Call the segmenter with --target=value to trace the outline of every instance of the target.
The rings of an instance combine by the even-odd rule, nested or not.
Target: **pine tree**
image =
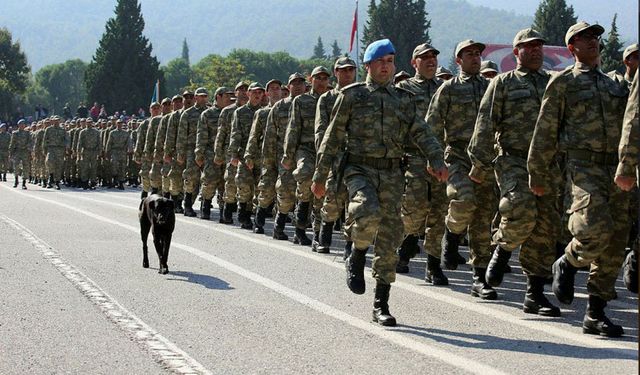
[[[601,54],[601,68],[604,72],[608,72],[614,70],[621,72],[623,68],[622,57],[622,48],[623,46],[619,39],[619,35],[617,27],[617,13],[614,15],[610,31],[607,39],[604,43],[604,47]]]
[[[190,65],[189,49],[186,38],[184,38],[182,48],[181,58],[188,64],[186,65]]]
[[[22,50],[19,41],[12,41],[12,35],[8,29],[2,27],[0,30],[0,120],[9,118],[14,107],[15,95],[24,93],[28,87],[30,71],[26,56]]]
[[[331,53],[331,57],[332,59],[336,59],[341,56],[342,52],[341,48],[338,45],[337,40],[334,40],[334,41],[331,46],[332,51]]]
[[[564,38],[568,28],[577,22],[577,17],[575,16],[573,6],[567,6],[565,0],[542,0],[536,11],[532,27],[541,33],[545,37],[547,45],[560,46],[565,46]]]
[[[317,43],[314,47],[313,54],[311,58],[314,59],[325,59],[327,56],[321,37],[318,37],[318,39]]]
[[[91,62],[86,70],[85,79],[89,102],[97,102],[106,106],[110,111],[123,110],[132,111],[148,105],[155,81],[162,78],[157,58],[151,55],[152,46],[143,34],[144,24],[140,6],[137,0],[118,0],[115,9],[115,17],[108,20],[106,24],[106,28]]]
[[[396,64],[397,70],[414,71],[410,63],[412,52],[416,45],[431,42],[429,35],[430,21],[427,17],[424,0],[381,0],[377,6],[375,0],[371,0],[368,10],[368,17],[363,34],[362,42],[364,51],[367,45],[378,39],[389,38],[392,42],[396,50]]]

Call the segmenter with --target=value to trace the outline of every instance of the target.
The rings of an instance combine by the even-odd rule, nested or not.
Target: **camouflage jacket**
[[[175,157],[176,147],[177,134],[180,120],[180,118],[185,109],[180,109],[180,110],[172,112],[167,125],[166,135],[164,141],[163,152],[164,150],[163,158],[171,158]]]
[[[129,150],[129,134],[125,130],[119,129],[121,130],[115,129],[109,133],[106,147],[105,152],[110,155],[114,152],[116,152],[119,154],[123,154]]]
[[[31,137],[30,133],[25,130],[18,129],[12,132],[11,137],[9,148],[9,152],[10,156],[13,156],[19,154],[29,153],[31,149]]]
[[[633,81],[624,116],[622,133],[618,151],[619,153],[619,164],[616,172],[616,176],[624,176],[635,177],[638,164],[638,160],[640,156],[640,136],[639,113],[639,89],[638,74],[636,74]]]
[[[42,145],[42,149],[43,153],[47,153],[53,149],[63,149],[68,146],[68,136],[66,131],[62,128],[55,125],[53,125],[45,130]]]
[[[32,134],[32,143],[31,148],[33,148],[33,152],[37,154],[38,155],[42,156],[43,152],[42,148],[42,144],[44,136],[45,128],[43,128],[36,131],[36,132]]]
[[[134,160],[141,162],[144,151],[145,144],[147,131],[149,126],[150,119],[145,119],[142,124],[138,127],[137,132],[136,141],[134,151]]]
[[[171,116],[175,112],[171,112],[162,116],[160,122],[155,139],[154,146],[153,157],[153,161],[160,164],[163,160],[164,154],[164,147],[166,139],[168,126]]]
[[[218,131],[218,127],[219,119],[222,109],[214,105],[214,106],[203,111],[198,122],[196,138],[195,159],[201,161],[206,161],[210,162],[213,161],[215,142]]]
[[[403,157],[407,143],[413,142],[436,170],[443,167],[443,149],[420,115],[413,94],[406,90],[393,86],[391,82],[385,85],[376,84],[368,76],[366,82],[349,85],[342,90],[336,101],[333,112],[334,114],[318,151],[316,170],[312,180],[319,184],[324,184],[337,154],[343,151],[356,156],[377,159],[399,159]]]
[[[281,161],[292,166],[295,164],[297,150],[301,147],[315,151],[315,126],[316,108],[319,94],[312,90],[310,92],[300,95],[293,99],[289,121],[287,125],[284,142],[284,154]]]
[[[548,173],[550,164],[558,151],[578,150],[584,152],[612,153],[617,151],[621,133],[621,127],[628,91],[605,74],[598,68],[591,68],[582,63],[578,62],[551,78],[545,92],[530,147],[527,166],[528,165],[531,186],[543,186]]]
[[[233,114],[231,124],[231,129],[229,145],[229,153],[231,158],[239,159],[243,158],[251,129],[255,112],[261,108],[259,104],[255,106],[251,106],[249,102],[236,110]]]
[[[330,121],[333,107],[342,88],[337,87],[321,95],[318,99],[315,118],[315,134],[314,139],[315,145],[315,149],[318,150]]]
[[[78,138],[77,152],[82,155],[89,153],[100,153],[102,150],[100,139],[100,133],[98,129],[92,128],[86,128],[81,131]]]
[[[11,133],[10,135],[7,131],[0,133],[0,154],[4,155],[8,154],[11,137]]]
[[[229,147],[231,128],[231,123],[233,114],[237,108],[237,104],[234,103],[222,109],[219,117],[218,126],[214,149],[216,163],[228,162],[231,158],[229,151]]]
[[[200,107],[195,105],[185,110],[181,115],[176,140],[176,155],[180,158],[186,159],[194,155],[196,144],[196,136],[198,123],[201,113],[208,107],[204,106]]]
[[[286,129],[288,123],[291,106],[293,98],[290,96],[276,102],[270,111],[267,119],[265,133],[262,148],[262,164],[263,168],[278,171],[278,164],[284,153],[283,148]]]
[[[492,163],[496,156],[496,151],[523,158],[524,164],[529,147],[540,108],[544,91],[551,75],[543,70],[533,71],[520,66],[513,70],[499,75],[492,79],[482,99],[473,134],[467,150],[472,163],[471,175],[484,179],[493,169]]]
[[[244,157],[245,162],[252,162],[256,166],[260,167],[262,162],[261,150],[263,142],[267,118],[270,112],[271,106],[266,106],[256,111],[251,128]]]
[[[155,148],[156,140],[161,121],[163,117],[162,115],[158,115],[151,118],[148,126],[145,138],[145,143],[143,151],[143,156],[146,161],[150,163],[153,161],[154,152]]]

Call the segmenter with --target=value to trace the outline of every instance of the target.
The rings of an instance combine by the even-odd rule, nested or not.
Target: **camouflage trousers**
[[[365,249],[374,244],[374,256],[372,264],[372,275],[378,282],[389,284],[395,281],[396,275],[395,271],[398,259],[396,250],[402,241],[403,235],[401,230],[402,220],[401,216],[403,177],[401,169],[389,169],[383,170],[361,165],[347,163],[344,170],[344,180],[347,187],[349,198],[345,229],[356,249]]]
[[[225,203],[230,203],[228,204],[236,203],[237,195],[237,189],[235,181],[235,176],[237,172],[237,167],[228,162],[226,165],[224,175],[224,193],[223,198]]]
[[[162,167],[162,162],[159,162],[153,161],[150,168],[149,175],[149,179],[151,188],[154,189],[161,190],[162,186],[162,175],[161,171]]]
[[[167,162],[162,161],[161,174],[161,190],[163,193],[170,192],[170,180],[168,175],[171,169],[171,167],[170,163],[165,163]]]
[[[48,150],[45,161],[46,163],[46,168],[49,175],[53,175],[54,180],[58,181],[62,179],[63,175],[64,159],[64,148],[53,148]]]
[[[428,196],[428,211],[425,224],[425,236],[423,244],[426,253],[437,258],[441,258],[441,241],[445,231],[445,218],[447,214],[448,206],[448,202],[445,183],[438,182],[435,178],[428,176],[427,178],[428,182],[427,186]]]
[[[186,159],[185,169],[182,173],[182,177],[184,181],[184,192],[186,193],[193,194],[199,189],[201,172],[198,166],[195,162],[195,156],[192,152]]]
[[[140,165],[139,175],[140,175],[141,182],[142,186],[142,190],[145,192],[150,192],[151,189],[149,177],[150,165],[146,160],[143,160]]]
[[[449,200],[448,212],[445,221],[446,226],[452,233],[461,234],[468,233],[469,239],[470,263],[475,267],[486,268],[491,256],[491,239],[490,232],[492,220],[497,208],[497,200],[494,189],[495,182],[493,178],[489,178],[481,184],[474,183],[468,176],[471,166],[470,160],[463,149],[458,149],[447,146],[445,153],[445,161],[449,169],[449,175],[447,183],[447,196]]]
[[[258,206],[262,208],[267,208],[274,202],[276,195],[276,190],[277,172],[271,169],[261,168],[261,173],[258,185],[257,187],[258,191]]]
[[[0,173],[6,173],[6,172],[9,168],[9,160],[8,153],[4,152],[3,152],[1,153],[0,154]]]
[[[77,178],[77,166],[75,158],[70,157],[72,156],[67,155],[66,157],[65,155],[65,169],[64,173],[66,178],[73,179]]]
[[[237,201],[240,203],[250,203],[253,201],[256,190],[256,185],[258,181],[261,168],[257,167],[250,169],[242,162],[240,162],[237,167],[237,171],[235,177],[235,181],[237,192]]]
[[[125,180],[126,174],[126,152],[123,150],[113,150],[111,153],[110,161],[111,167],[112,175],[115,179],[117,183]]]
[[[46,177],[45,158],[44,154],[38,153],[33,159],[33,163],[31,163],[31,165],[30,169],[33,169],[33,171],[29,171],[27,172],[32,173],[37,176],[41,178],[42,178]],[[30,160],[31,162],[31,158],[29,158]]]
[[[616,166],[606,166],[575,160],[568,160],[566,167],[567,179],[570,183],[571,204],[568,210],[570,214],[568,224],[568,228],[573,237],[565,252],[570,263],[577,267],[591,266],[587,283],[587,287],[589,295],[595,295],[607,301],[613,299],[615,282],[624,259],[627,240],[630,227],[630,220],[628,212],[629,194],[619,189],[613,182]]]
[[[81,156],[81,160],[79,160],[80,172],[80,177],[81,181],[95,181],[97,177],[98,152],[84,152]]]
[[[138,169],[136,164],[133,160],[133,158],[131,154],[129,154],[127,158],[127,178],[133,180],[137,179],[138,175]]]
[[[338,220],[345,211],[348,200],[348,194],[346,186],[343,181],[338,182],[335,177],[335,174],[331,170],[326,182],[326,192],[320,213],[323,221],[326,222],[334,222]]]
[[[110,159],[111,158],[105,157],[103,159],[102,157],[101,168],[101,178],[105,180],[105,181],[109,181],[112,177],[113,176],[112,167]],[[149,181],[148,178],[148,169],[147,170],[144,176],[147,176],[147,181]],[[147,168],[151,168],[149,167],[151,166],[147,167]],[[148,161],[147,164],[149,165]]]
[[[203,199],[212,199],[216,191],[218,191],[218,197],[220,198],[224,191],[224,179],[223,174],[224,174],[222,165],[217,165],[210,160],[205,162],[202,174],[202,193]],[[218,199],[219,203],[221,199]]]
[[[417,235],[424,230],[429,207],[428,192],[428,174],[426,170],[426,163],[423,158],[411,158],[404,176],[405,177],[404,192],[402,199],[402,218],[405,235]]]
[[[184,189],[184,182],[182,176],[183,168],[175,159],[170,162],[170,169],[168,173],[169,185],[169,191],[172,196],[176,196],[182,193]]]
[[[280,165],[278,168],[278,179],[275,186],[277,196],[278,212],[281,213],[288,213],[292,211],[295,205],[296,199],[296,182],[291,171],[287,170]]]
[[[20,175],[24,178],[28,178],[31,168],[31,158],[28,152],[20,152],[22,153],[17,153],[13,155],[13,167],[15,176],[20,176]]]
[[[526,160],[512,156],[499,156],[494,165],[496,178],[500,191],[499,211],[501,218],[496,232],[492,238],[503,250],[512,251],[520,247],[519,258],[524,274],[547,278],[552,276],[551,267],[555,259],[555,246],[560,224],[560,216],[556,205],[557,201],[553,188],[541,197],[536,197],[529,188]]]
[[[315,165],[316,155],[315,151],[307,147],[300,146],[296,153],[296,167],[293,171],[292,174],[295,179],[297,184],[296,193],[296,197],[299,202],[310,202],[313,198],[313,194],[311,191],[312,178],[315,170]]]

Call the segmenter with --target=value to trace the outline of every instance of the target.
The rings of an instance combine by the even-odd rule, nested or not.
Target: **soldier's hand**
[[[616,176],[614,180],[616,184],[621,190],[626,191],[631,191],[636,182],[636,178],[635,177],[623,176]]]
[[[204,163],[205,162],[201,159],[196,158],[195,161],[195,162],[199,168],[203,168],[202,167]]]
[[[250,161],[246,161],[245,164],[246,165],[248,169],[253,170],[254,166],[254,165],[253,161],[249,160]]]
[[[481,184],[483,183],[483,179],[479,178],[475,176],[469,175],[469,177],[474,183]]]
[[[545,194],[544,187],[540,186],[531,185],[530,188],[530,189],[536,197],[537,196],[542,196]]]
[[[180,164],[184,164],[184,156],[182,155],[178,155],[177,160],[178,163]]]
[[[311,186],[311,190],[314,195],[317,199],[323,198],[326,192],[326,189],[324,184],[318,184],[314,181]]]
[[[171,156],[168,156],[164,157],[165,164],[166,163],[171,163],[173,159]]]
[[[237,158],[232,158],[230,162],[230,164],[234,166],[235,167],[237,167],[239,163],[239,159]]]
[[[428,166],[427,171],[440,182],[446,182],[448,178],[448,169],[445,167],[435,170],[433,168],[429,167]]]
[[[218,165],[218,166],[223,164],[223,161],[214,159],[214,164]]]
[[[291,165],[287,162],[283,160],[281,163],[281,165],[282,165],[284,169],[289,170],[291,169]]]

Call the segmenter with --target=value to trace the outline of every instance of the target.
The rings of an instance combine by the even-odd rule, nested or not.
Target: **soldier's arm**
[[[300,100],[296,100],[300,97],[297,97],[293,102],[291,106],[289,120],[286,129],[283,148],[284,153],[282,158],[281,163],[290,167],[295,164],[295,156],[299,141],[302,122],[300,104]]]
[[[223,117],[221,113],[218,125],[218,131],[216,136],[214,152],[215,152],[214,162],[218,164],[222,164],[225,160],[227,138],[229,133],[229,129],[230,125],[228,121],[226,121],[226,113]]]
[[[86,137],[85,134],[86,133],[83,128],[79,133],[76,145],[75,152],[76,154],[80,154],[83,150],[83,146],[85,138]]]
[[[430,169],[434,171],[440,171],[445,169],[444,159],[443,161],[444,153],[442,147],[435,135],[427,125],[420,112],[417,107],[415,100],[412,98],[411,102],[412,106],[411,111],[413,115],[409,128],[410,139],[420,150],[423,155],[427,158]]]
[[[142,156],[144,149],[146,137],[147,125],[149,120],[145,120],[145,122],[140,126],[138,130],[136,143],[134,153],[134,157],[137,161],[141,161]]]
[[[257,156],[259,155],[259,139],[262,132],[263,126],[260,114],[261,110],[259,110],[254,113],[252,124],[245,151],[244,156],[245,163],[253,165]]]
[[[206,114],[206,110],[201,113],[201,114],[198,120],[196,134],[196,147],[194,152],[196,161],[203,161],[205,156],[205,151],[208,145],[209,135],[208,123]]]
[[[339,151],[344,149],[344,143],[346,136],[346,128],[347,124],[350,119],[351,109],[351,101],[344,94],[340,94],[337,99],[332,111],[331,120],[325,133],[322,141],[318,150],[316,169],[312,181],[318,185],[324,186],[335,157]]]
[[[443,84],[438,89],[432,98],[425,118],[428,127],[431,131],[438,139],[439,141],[444,142],[444,122],[448,113],[450,102],[448,84]]]
[[[179,160],[183,160],[186,156],[186,149],[187,145],[188,133],[188,111],[184,111],[181,116],[178,125],[176,141],[175,149],[175,153],[178,159]]]
[[[169,159],[175,157],[175,144],[176,140],[179,121],[179,116],[176,114],[171,116],[167,128],[166,135],[164,141],[164,147],[163,145],[164,152],[163,159]]]
[[[491,81],[481,101],[478,114],[475,125],[473,134],[467,149],[472,165],[469,175],[474,181],[483,181],[492,172],[492,161],[495,157],[494,144],[496,125],[500,120],[503,101],[502,91],[498,85],[499,79],[497,78]]]
[[[262,164],[263,168],[273,171],[277,171],[276,160],[276,153],[277,133],[275,128],[276,114],[278,105],[276,104],[269,112],[266,122],[264,135],[262,145]]]
[[[328,101],[327,94],[322,94],[318,100],[316,108],[315,124],[314,129],[314,133],[315,149],[318,150],[328,126],[330,118],[330,114],[331,108],[328,108]]]
[[[166,136],[166,130],[168,122],[170,118],[170,114],[162,117],[155,140],[153,155],[153,160],[156,162],[161,162],[163,158],[164,154],[164,144]]]
[[[155,140],[158,130],[158,126],[152,126],[153,120],[149,123],[145,139],[145,144],[143,154],[149,163],[152,161],[155,144]]]
[[[619,153],[619,162],[616,173],[616,177],[623,176],[630,177],[635,179],[638,162],[640,155],[640,136],[639,113],[639,92],[638,74],[636,74],[633,81],[624,116],[621,138],[618,151]]]
[[[107,139],[105,148],[105,152],[109,157],[113,143],[113,141],[112,132],[109,132],[106,139]]]
[[[10,139],[9,146],[9,157],[12,158],[12,156],[15,152],[16,142],[16,137],[15,132],[12,132]]]
[[[230,136],[229,139],[229,144],[228,148],[232,159],[240,159],[241,155],[240,154],[241,147],[242,133],[240,125],[240,119],[238,115],[239,111],[237,110],[232,115]]]

